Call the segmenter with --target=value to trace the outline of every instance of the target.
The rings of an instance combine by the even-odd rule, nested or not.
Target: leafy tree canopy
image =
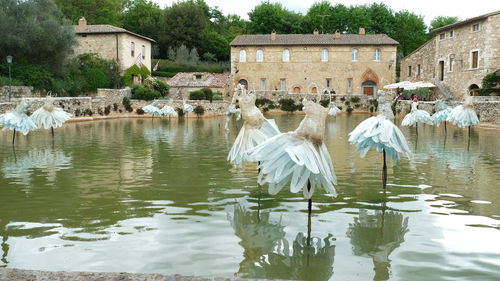
[[[440,27],[441,27],[458,22],[459,21],[458,17],[452,17],[438,16],[431,21],[429,29],[431,31]]]
[[[54,0],[54,1],[63,13],[73,24],[77,24],[78,20],[82,16],[86,18],[88,24],[108,24],[116,26],[121,26],[120,15],[123,9],[122,0]]]
[[[12,55],[15,60],[25,59],[34,62],[43,63],[54,67],[61,63],[66,54],[70,51],[72,46],[75,42],[75,36],[70,23],[64,19],[62,14],[52,0],[28,0],[24,1],[10,0],[2,0],[0,8],[0,42],[0,56],[3,60],[6,55]]]

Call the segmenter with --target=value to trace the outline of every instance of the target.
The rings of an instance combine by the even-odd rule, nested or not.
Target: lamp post
[[[9,103],[11,100],[11,83],[12,85],[11,80],[11,66],[13,57],[10,55],[9,54],[6,58],[7,62],[9,66]]]

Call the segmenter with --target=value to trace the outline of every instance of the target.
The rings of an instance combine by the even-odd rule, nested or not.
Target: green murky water
[[[381,155],[371,151],[363,160],[347,142],[347,135],[366,115],[341,116],[327,120],[326,140],[338,179],[338,197],[334,198],[317,191],[313,197],[313,213],[309,238],[307,219],[307,203],[300,195],[285,190],[273,197],[257,186],[255,165],[248,165],[242,170],[232,168],[226,161],[226,155],[242,123],[233,121],[228,136],[223,129],[224,118],[182,121],[173,120],[127,119],[68,124],[57,130],[54,145],[48,131],[39,131],[17,138],[16,150],[11,149],[11,132],[0,132],[0,266],[27,269],[82,271],[118,271],[208,276],[318,280],[497,280],[500,273],[500,136],[498,131],[473,130],[469,150],[467,150],[467,131],[449,127],[445,141],[444,127],[420,126],[417,142],[414,128],[401,128],[415,154],[411,160],[403,159],[394,167],[390,161],[388,172],[389,192],[386,197],[381,191]],[[302,115],[273,115],[282,131],[293,130],[302,119]]]

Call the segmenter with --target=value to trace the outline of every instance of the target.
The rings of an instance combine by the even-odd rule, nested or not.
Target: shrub
[[[358,97],[353,97],[349,100],[353,103],[358,103],[360,100],[360,98]]]
[[[191,92],[190,93],[189,99],[192,100],[205,100],[206,97],[204,92],[200,90],[196,90]]]
[[[325,108],[329,106],[330,102],[330,100],[326,99],[324,99],[320,101],[320,103],[324,108],[325,106]]]
[[[339,110],[342,110],[343,109],[342,106],[338,106]]]
[[[92,116],[93,114],[92,110],[89,108],[88,108],[84,111],[84,115]]]
[[[197,105],[193,110],[194,113],[199,117],[205,113],[205,110],[203,106],[199,105]]]
[[[109,105],[105,107],[104,112],[104,113],[106,116],[110,114],[111,108],[111,106]]]
[[[348,106],[350,105],[350,101],[345,101],[345,105]]]
[[[133,108],[129,105],[124,108],[129,112],[133,112]]]
[[[348,114],[352,113],[353,109],[352,107],[347,107],[346,111]]]
[[[209,88],[202,88],[201,90],[204,94],[205,95],[205,99],[210,101],[211,103],[213,100],[213,93],[211,89]]]
[[[300,109],[302,107],[295,104],[293,99],[281,99],[279,100],[280,108],[281,110],[289,112],[293,112]]]
[[[81,113],[80,109],[76,109],[74,113],[75,117],[79,117],[81,114]]]
[[[374,111],[374,107],[372,106],[371,105],[369,109],[372,114]]]
[[[119,104],[115,103],[113,105],[113,110],[116,111],[118,110],[118,105]]]
[[[345,101],[345,97],[341,97],[340,99],[342,102]]]
[[[132,97],[133,99],[144,100],[152,100],[157,99],[161,97],[161,94],[158,92],[150,90],[149,88],[143,87],[139,85],[134,85],[132,88]]]
[[[222,93],[220,92],[215,92],[213,95],[212,100],[223,100]]]
[[[175,107],[175,109],[177,113],[179,118],[183,117],[185,114],[182,108],[177,107],[176,109]]]
[[[359,108],[360,106],[360,104],[354,104],[354,105],[355,108]]]
[[[132,66],[125,70],[124,74],[122,78],[122,81],[125,86],[131,86],[132,84],[132,76],[136,76],[141,75],[142,82],[148,77],[150,76],[150,73],[147,67],[143,65],[140,69],[136,64],[132,65]]]
[[[481,95],[488,95],[495,90],[492,89],[492,88],[500,85],[500,77],[496,76],[495,73],[489,73],[491,74],[487,74],[482,80],[482,84]]]
[[[142,108],[138,108],[137,107],[136,112],[138,115],[143,115],[145,113],[143,109]]]
[[[160,93],[162,97],[163,96],[167,96],[169,92],[170,87],[168,84],[157,78],[155,78],[150,76],[144,80],[144,86],[153,91],[156,91]]]

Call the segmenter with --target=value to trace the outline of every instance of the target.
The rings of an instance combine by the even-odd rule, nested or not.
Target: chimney
[[[271,33],[271,41],[275,41],[276,39],[276,31],[273,29]]]
[[[318,35],[319,33],[317,28],[315,28],[313,32],[314,35]]]
[[[334,39],[336,40],[340,39],[340,31],[337,29],[334,35]]]
[[[361,35],[365,35],[365,28],[361,27],[359,29],[359,34]]]
[[[87,22],[86,20],[83,16],[79,19],[78,24],[78,29],[81,31],[86,31],[87,29]]]

